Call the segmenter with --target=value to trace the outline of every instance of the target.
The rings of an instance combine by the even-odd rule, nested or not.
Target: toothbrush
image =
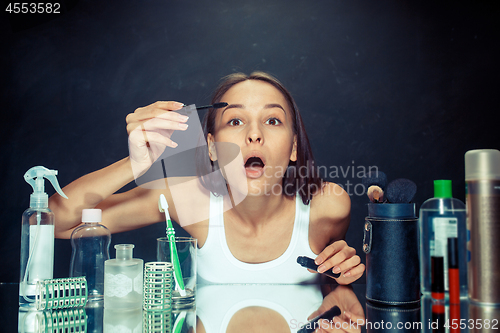
[[[176,290],[178,290],[181,296],[186,296],[185,286],[184,286],[180,264],[177,251],[175,244],[175,231],[172,224],[168,210],[168,204],[165,195],[161,194],[158,201],[159,207],[160,212],[164,212],[167,226],[166,231],[167,236],[169,240],[170,252],[171,257],[174,270],[174,278],[176,285]]]
[[[183,311],[178,314],[173,327],[172,332],[175,333],[180,333],[182,329],[185,319],[186,315],[186,311]]]

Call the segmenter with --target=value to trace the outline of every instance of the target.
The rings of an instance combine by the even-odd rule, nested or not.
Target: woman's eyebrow
[[[225,111],[227,111],[229,109],[235,108],[239,108],[243,109],[245,107],[241,104],[231,104],[229,105],[222,111],[221,116],[222,117]]]
[[[267,109],[278,108],[282,109],[285,114],[286,114],[286,110],[279,104],[275,103],[270,103],[272,104],[266,104],[263,109]],[[230,104],[223,110],[221,116],[223,115],[226,110],[233,108],[238,108],[243,109],[245,108],[244,105],[240,104]]]
[[[286,114],[286,110],[279,104],[275,103],[271,103],[273,104],[266,104],[264,108],[267,109],[275,108],[279,108],[282,109],[285,114]]]

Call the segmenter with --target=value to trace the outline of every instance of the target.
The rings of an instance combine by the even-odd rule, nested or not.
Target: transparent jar
[[[105,262],[104,297],[104,307],[115,309],[129,309],[142,308],[143,296],[143,259],[133,258],[133,244],[115,244],[116,254],[116,259],[110,259]]]

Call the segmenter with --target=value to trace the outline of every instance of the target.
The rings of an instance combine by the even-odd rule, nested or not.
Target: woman
[[[199,250],[198,271],[201,279],[211,282],[298,283],[311,280],[311,275],[296,263],[297,254],[313,257],[319,266],[318,272],[331,269],[342,274],[336,281],[341,284],[352,283],[364,273],[364,267],[354,250],[343,241],[349,224],[350,210],[350,198],[338,185],[322,182],[313,171],[314,166],[312,155],[302,121],[292,97],[279,81],[266,73],[257,72],[250,75],[234,74],[226,77],[214,94],[212,103],[225,102],[227,106],[217,109],[210,109],[204,121],[204,125],[210,161],[214,165],[224,157],[224,149],[218,149],[218,143],[228,143],[240,148],[244,164],[239,166],[242,170],[244,186],[228,182],[227,193],[219,193],[207,176],[201,177],[199,191],[210,203],[210,217],[197,223],[180,224],[186,231],[198,240]],[[180,221],[171,189],[148,189],[139,187],[124,193],[113,194],[151,165],[151,151],[157,159],[164,147],[176,149],[177,144],[170,139],[174,130],[186,130],[187,117],[175,112],[184,105],[177,102],[157,102],[127,115],[127,127],[131,149],[130,156],[112,165],[78,179],[63,189],[71,200],[67,202],[55,194],[50,200],[50,207],[57,214],[56,237],[69,238],[73,229],[80,223],[81,209],[94,207],[103,209],[103,223],[113,232],[126,231],[163,221],[164,217],[158,210],[158,196],[162,193],[166,196],[173,220]],[[244,198],[235,202],[234,198]]]

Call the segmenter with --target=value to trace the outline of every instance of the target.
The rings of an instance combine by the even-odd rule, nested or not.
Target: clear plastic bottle
[[[45,192],[44,183],[44,179],[49,180],[56,190],[62,197],[67,198],[61,189],[56,178],[57,170],[50,170],[42,166],[37,166],[32,168],[25,173],[24,178],[33,188],[33,192],[30,197],[30,207],[22,214],[20,267],[19,306],[29,308],[34,306],[37,281],[41,281],[53,278],[54,246],[54,224],[55,218],[54,214],[48,207],[48,196]]]
[[[427,200],[423,203],[420,209],[419,219],[420,237],[420,258],[421,292],[425,295],[429,295],[433,293],[442,295],[445,300],[448,296],[448,238],[458,238],[458,244],[459,278],[460,292],[460,297],[467,297],[467,260],[466,237],[466,215],[465,204],[461,201],[452,197],[451,180],[434,180],[434,197]],[[440,290],[433,290],[432,283],[433,279],[442,283]],[[432,268],[434,264],[434,273]]]
[[[121,309],[131,309],[142,308],[143,298],[143,260],[139,259],[133,258],[133,244],[120,244],[115,245],[116,253],[116,259],[110,259],[105,262],[105,283],[104,308]]]
[[[83,224],[74,229],[71,236],[72,253],[70,267],[70,277],[74,277],[85,276],[87,281],[88,295],[88,305],[92,305],[93,302],[104,300],[104,265],[106,260],[109,260],[109,249],[111,238],[111,234],[109,230],[100,223],[102,220],[102,211],[99,209],[82,209],[82,220]]]

